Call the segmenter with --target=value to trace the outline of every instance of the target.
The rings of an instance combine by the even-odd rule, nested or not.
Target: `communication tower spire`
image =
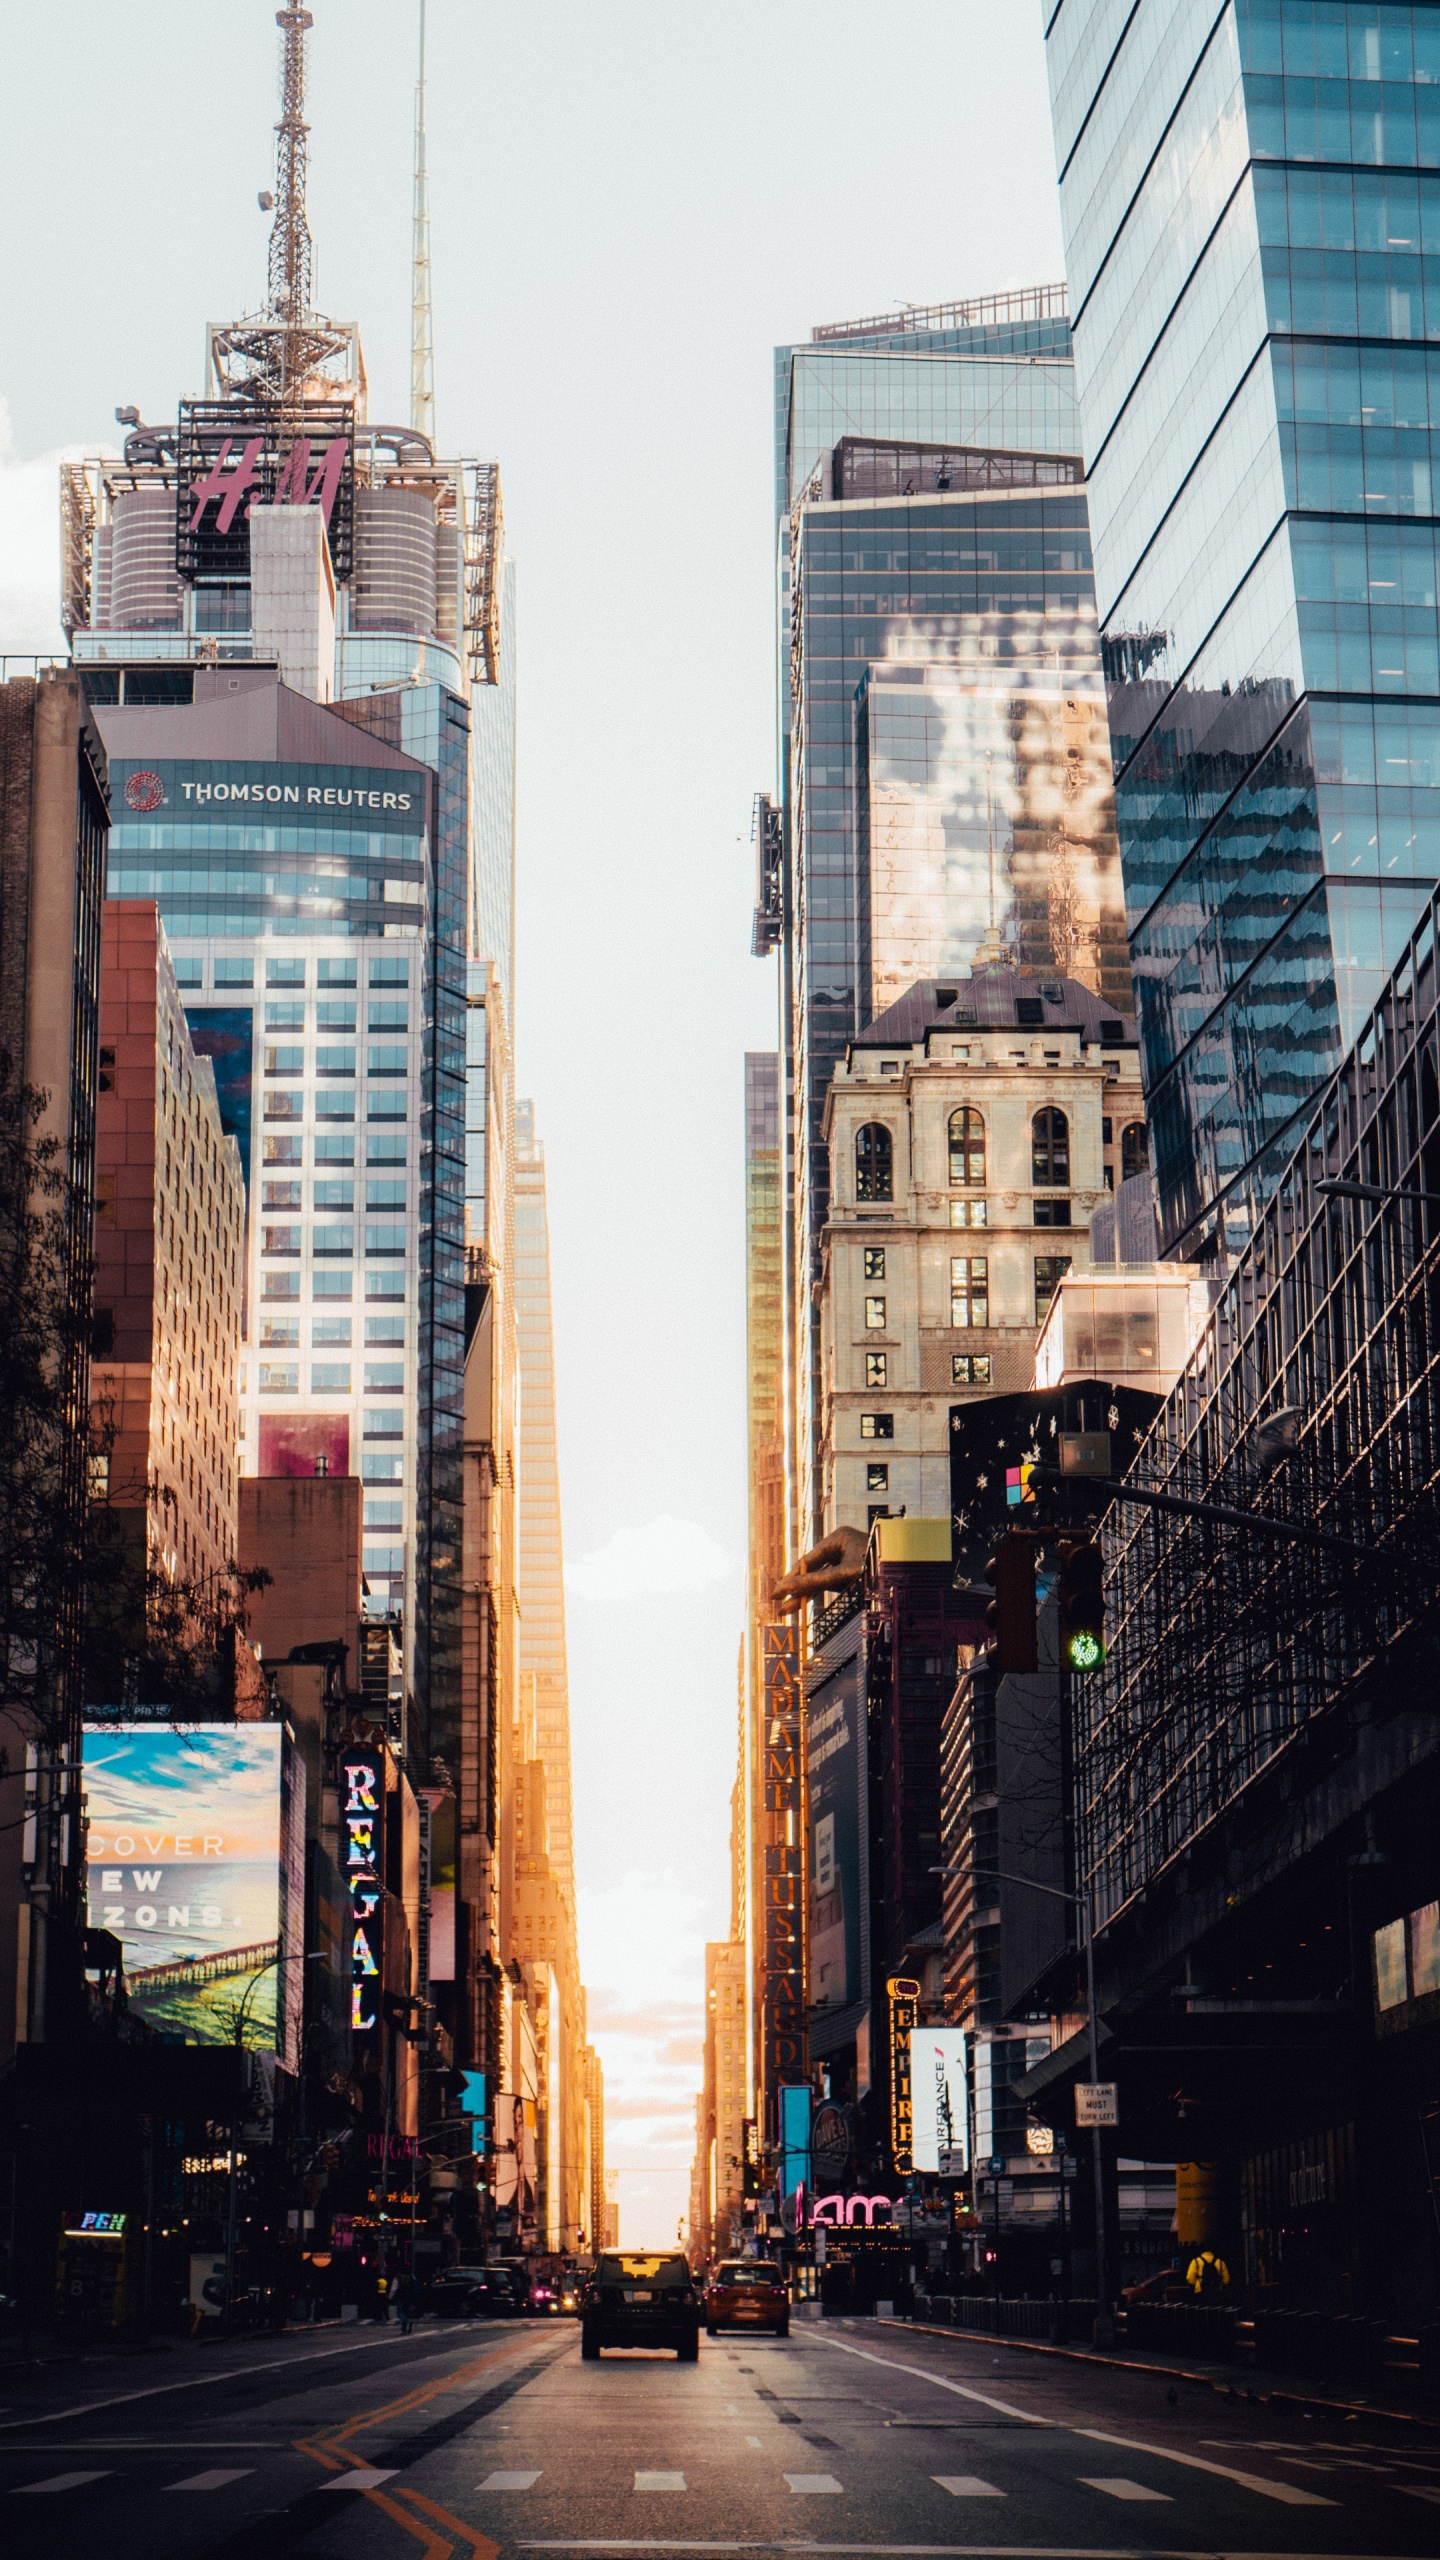
[[[304,115],[305,83],[305,33],[313,24],[312,13],[292,1],[275,17],[283,36],[282,115],[278,125],[276,211],[269,245],[268,286],[270,311],[289,331],[298,333],[311,314],[312,246],[305,206],[308,128]]]
[[[415,97],[414,180],[412,266],[412,337],[410,425],[434,442],[433,321],[429,200],[425,126],[426,86],[426,0],[419,0],[419,66]]]

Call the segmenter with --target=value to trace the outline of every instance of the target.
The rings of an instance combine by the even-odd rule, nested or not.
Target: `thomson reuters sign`
[[[130,775],[125,782],[123,795],[127,808],[138,814],[149,814],[166,803],[167,795],[161,777],[152,770],[138,770]]]

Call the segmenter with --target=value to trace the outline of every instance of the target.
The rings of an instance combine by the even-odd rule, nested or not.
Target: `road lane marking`
[[[165,2493],[214,2491],[253,2474],[250,2468],[213,2468],[165,2485]]]
[[[1145,2454],[1225,2478],[1255,2493],[1289,2505],[1333,2508],[1340,2502],[1285,2482],[1271,2480],[1231,2466],[1217,2464],[1163,2445],[1123,2438],[1109,2432],[1086,2428],[1076,2428],[1072,2432],[1086,2439]]]
[[[480,2491],[524,2491],[532,2488],[541,2476],[541,2470],[496,2470],[478,2484]]]
[[[320,2494],[338,2491],[361,2491],[377,2486],[396,2476],[396,2467],[384,2468],[360,2466],[341,2473],[321,2484]]]
[[[913,2367],[896,2359],[875,2354],[832,2338],[825,2338],[817,2343],[884,2368],[897,2371],[1026,2423],[1052,2430],[1061,2423],[1034,2414],[992,2396],[961,2385],[930,2370]]]
[[[827,2473],[788,2473],[783,2474],[793,2494],[801,2495],[843,2494],[842,2484],[834,2475]]]
[[[1174,2503],[1169,2495],[1123,2476],[1092,2476],[1080,2475],[1080,2483],[1121,2501],[1165,2503]]]
[[[956,2498],[1000,2498],[1008,2494],[976,2475],[931,2475],[936,2484]]]
[[[378,2339],[367,2339],[334,2348],[227,2369],[122,2394],[56,2411],[0,2420],[0,2431],[53,2423],[172,2392],[243,2380],[257,2373],[292,2370],[297,2366],[358,2352],[378,2352],[382,2342]],[[469,2324],[453,2323],[430,2337],[453,2335],[456,2329]],[[398,2346],[402,2341],[384,2342]]]
[[[106,2470],[77,2470],[63,2473],[41,2480],[23,2484],[9,2494],[41,2494],[62,2492],[112,2475]]]
[[[688,2488],[684,2471],[648,2470],[636,2470],[634,2474],[634,2489],[638,2492],[683,2492]]]

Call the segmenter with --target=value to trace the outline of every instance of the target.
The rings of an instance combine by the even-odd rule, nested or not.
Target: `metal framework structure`
[[[275,212],[269,246],[266,310],[230,326],[210,329],[210,351],[214,386],[222,395],[289,407],[307,396],[307,387],[343,357],[353,375],[358,363],[358,343],[353,329],[331,323],[312,309],[312,246],[306,209],[309,128],[305,118],[305,35],[313,24],[312,12],[290,1],[276,13],[282,35],[281,116],[277,129]]]
[[[412,327],[410,425],[434,443],[433,315],[429,200],[425,123],[426,91],[426,0],[419,0],[419,61],[415,106],[413,228],[412,261]]]
[[[471,460],[463,465],[465,632],[466,669],[471,683],[493,685],[499,682],[501,643],[501,572],[504,548],[503,512],[498,464]]]
[[[1068,316],[1068,286],[1065,281],[975,299],[924,306],[901,306],[884,313],[842,323],[818,325],[812,329],[812,344],[865,336],[964,329],[969,327],[1003,325]]]
[[[1270,1187],[1247,1248],[1224,1283],[1196,1352],[1128,1472],[1136,1482],[1321,1529],[1373,1552],[1364,1560],[1210,1521],[1111,1510],[1105,1537],[1113,1633],[1104,1674],[1075,1684],[1076,1847],[1080,1879],[1094,1889],[1097,1918],[1110,1921],[1239,1800],[1277,1755],[1361,1716],[1381,1718],[1435,1677],[1435,1596],[1440,1543],[1440,1205],[1426,1195],[1440,1192],[1440,896],[1435,897],[1358,1041],[1312,1109],[1302,1137],[1264,1168]],[[1280,1413],[1294,1413],[1294,1455],[1276,1460],[1255,1429]],[[1335,1180],[1368,1184],[1381,1198],[1326,1194]]]

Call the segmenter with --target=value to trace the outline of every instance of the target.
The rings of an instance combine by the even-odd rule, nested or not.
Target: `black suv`
[[[604,2347],[674,2347],[679,2361],[697,2361],[701,2308],[700,2292],[684,2256],[674,2252],[607,2252],[599,2258],[581,2296],[582,2358],[596,2361]]]

